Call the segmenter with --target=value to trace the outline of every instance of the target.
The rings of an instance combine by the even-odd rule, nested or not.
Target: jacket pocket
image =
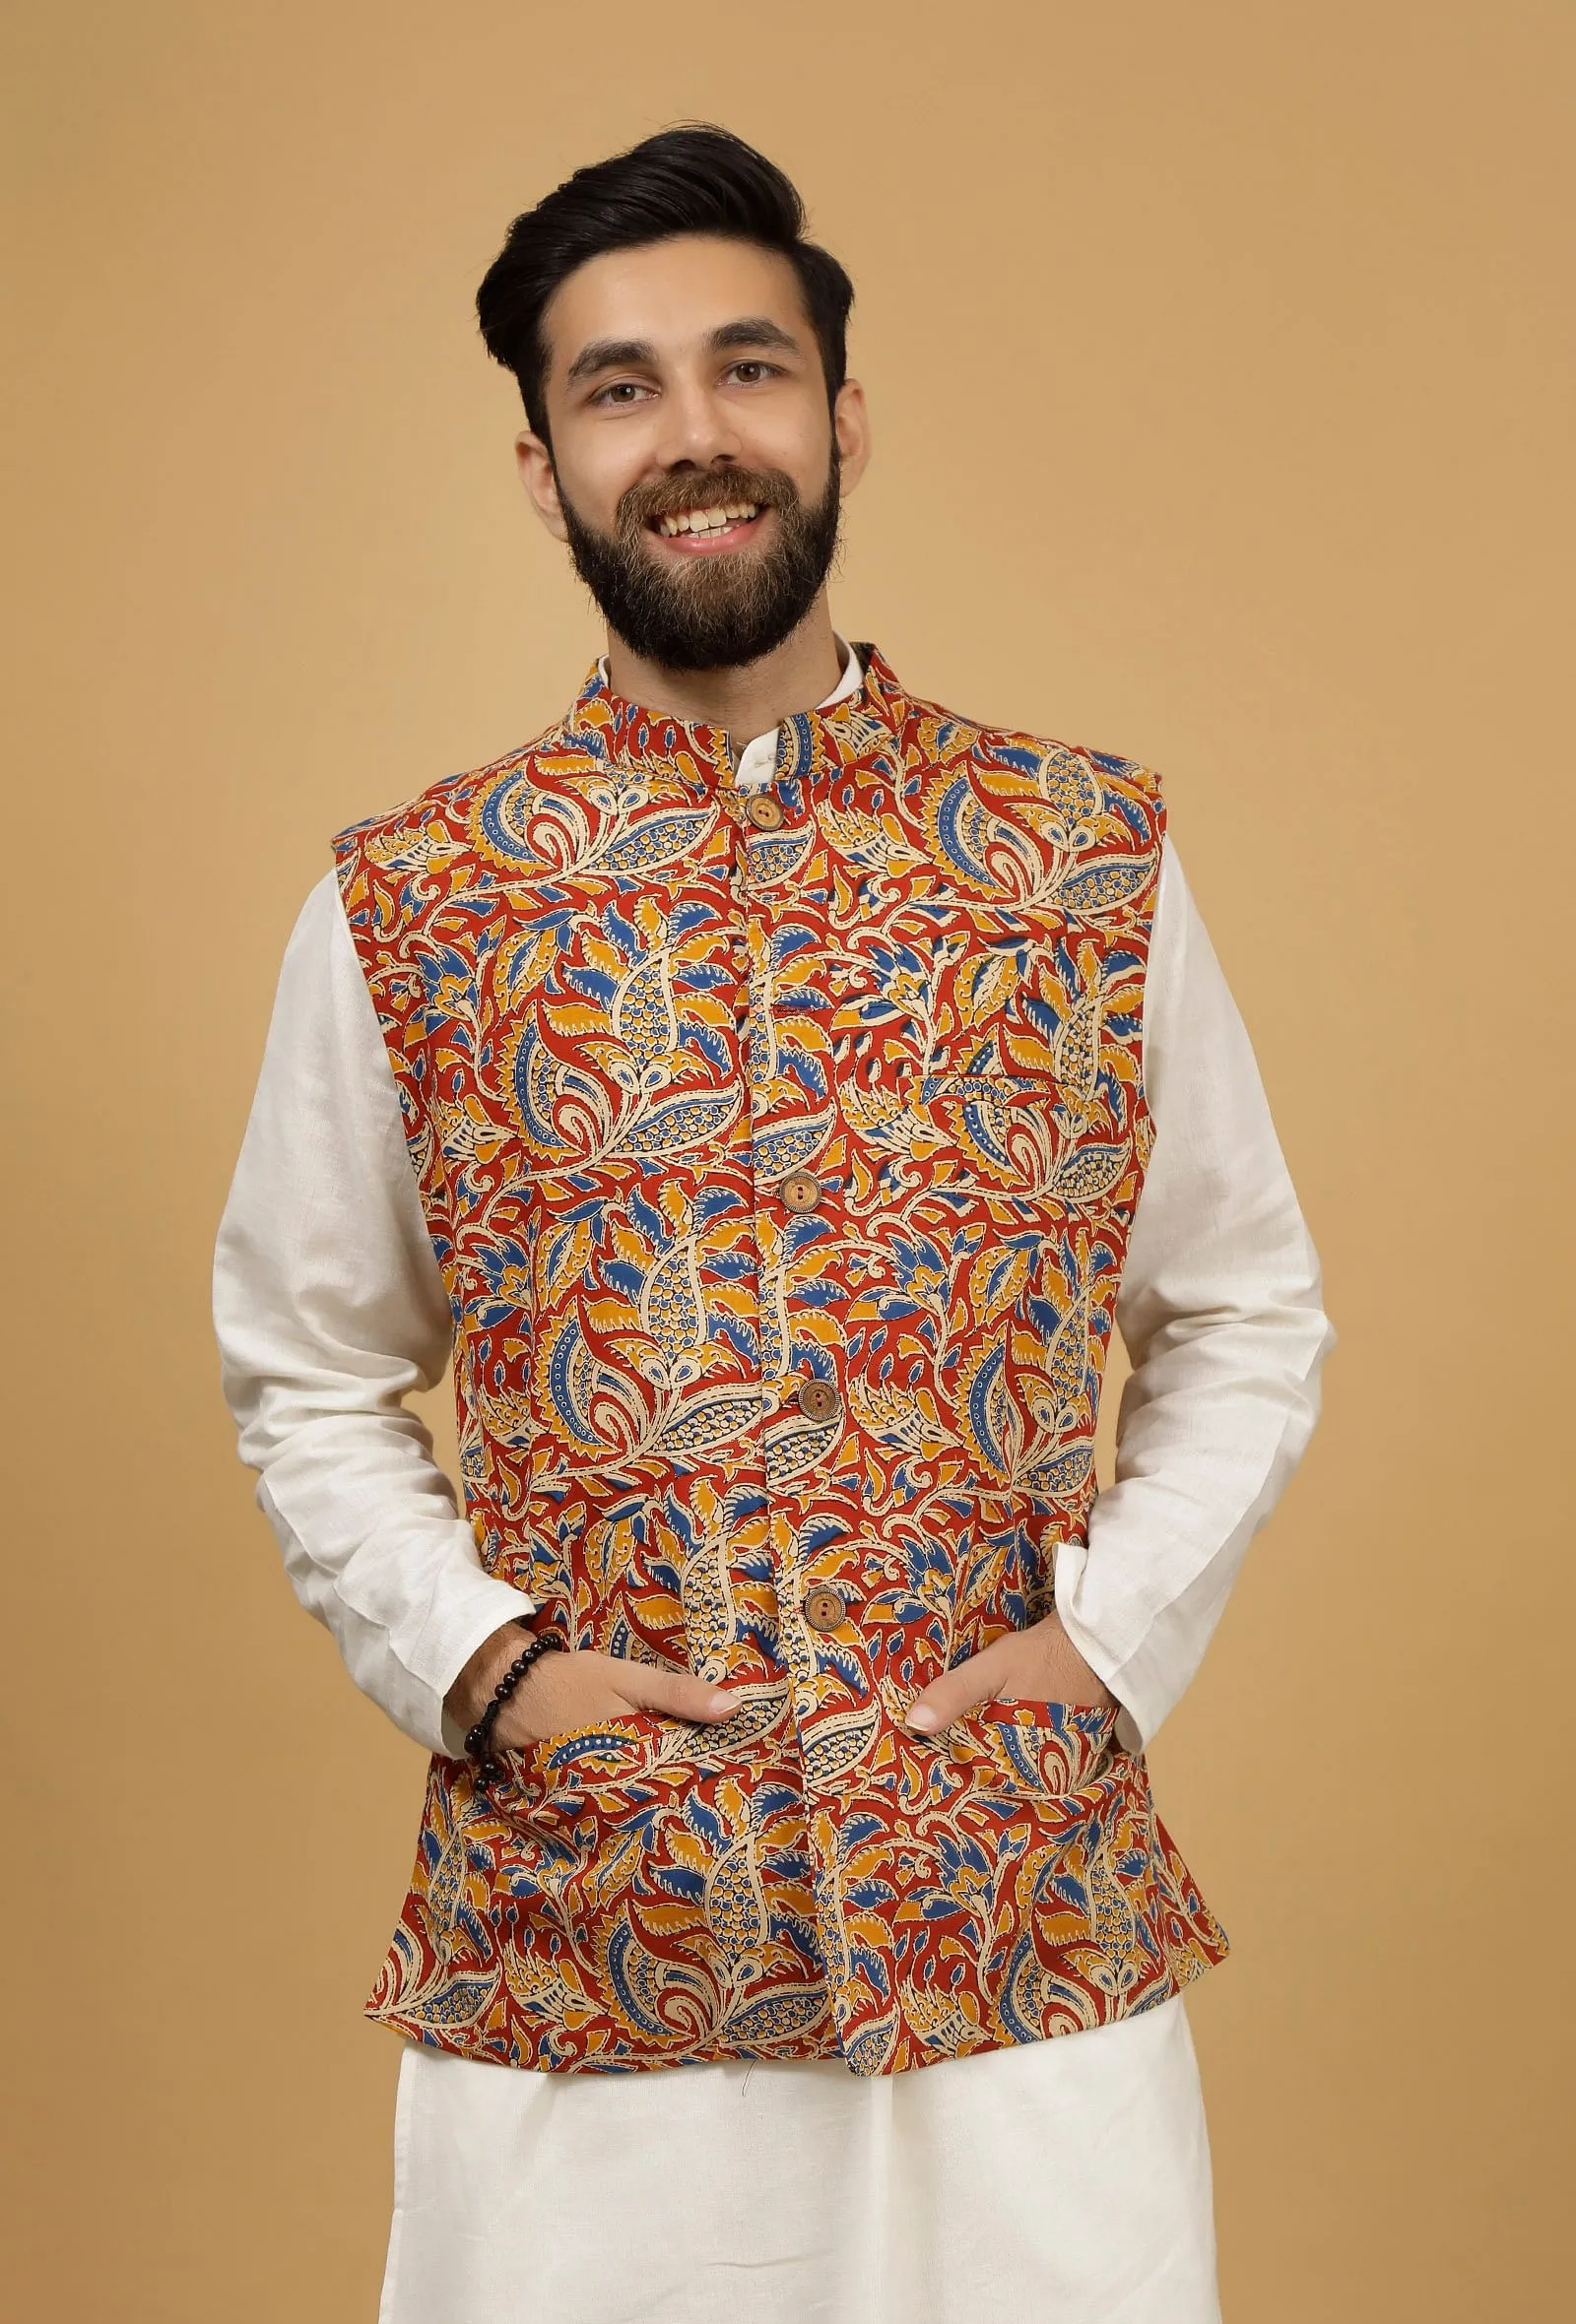
[[[695,1728],[646,1711],[633,1711],[582,1725],[499,1754],[502,1776],[490,1787],[493,1805],[510,1816],[533,1815],[580,1795],[628,1782],[689,1752]]]
[[[978,1707],[955,1717],[943,1739],[952,1760],[974,1775],[976,1790],[1000,1790],[1062,1798],[1100,1781],[1109,1772],[1114,1757],[1117,1711],[1086,1705],[1003,1701]]]

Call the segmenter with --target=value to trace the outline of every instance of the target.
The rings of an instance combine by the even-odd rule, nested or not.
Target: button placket
[[[737,831],[728,871],[728,915],[729,958],[735,986],[734,1013],[739,1042],[739,1071],[748,1083],[747,1042],[751,1003],[750,892],[747,871],[747,846]]]
[[[824,1642],[841,1632],[836,1652],[847,1652],[851,1602],[844,1591],[828,1582],[810,1582],[793,1572],[797,1557],[773,1559],[786,1623],[783,1642],[794,1722],[801,1735],[825,1708]],[[799,898],[774,885],[769,898],[755,886],[755,865],[764,870],[767,858],[755,856],[755,841],[764,844],[794,822],[794,816],[770,791],[756,791],[740,801],[741,842],[733,879],[736,919],[753,944],[750,921],[759,920],[761,942],[751,963],[751,1023],[772,1007],[769,959],[778,907],[787,914]],[[844,1405],[839,1389],[829,1381],[801,1375],[783,1382],[777,1395],[767,1392],[767,1409],[797,1414],[820,1430],[842,1420]],[[829,1193],[811,1170],[798,1169],[756,1188],[756,1203],[763,1227],[777,1204],[792,1217],[808,1216],[822,1207]]]

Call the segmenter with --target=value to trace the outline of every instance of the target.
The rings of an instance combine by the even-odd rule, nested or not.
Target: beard
[[[749,665],[775,650],[805,618],[824,582],[836,550],[840,513],[840,462],[833,443],[826,487],[819,502],[808,508],[785,472],[740,468],[675,475],[632,487],[620,500],[613,534],[599,532],[580,519],[559,485],[559,498],[574,565],[613,631],[633,654],[670,671],[691,673]],[[659,558],[647,530],[654,520],[689,509],[734,505],[747,501],[776,512],[775,536],[767,547],[693,557],[684,565]]]

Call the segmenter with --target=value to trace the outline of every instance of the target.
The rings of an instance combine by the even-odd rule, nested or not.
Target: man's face
[[[752,663],[783,642],[816,603],[835,548],[840,498],[862,471],[868,451],[861,392],[847,382],[829,414],[819,349],[789,261],[756,246],[710,237],[687,236],[591,260],[563,282],[543,318],[550,362],[545,395],[552,444],[527,431],[516,442],[523,476],[550,530],[565,541],[614,632],[637,655],[668,669],[693,671]]]

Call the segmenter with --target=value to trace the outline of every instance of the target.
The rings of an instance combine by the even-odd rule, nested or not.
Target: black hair
[[[846,324],[854,293],[850,278],[834,257],[804,237],[807,213],[789,177],[755,149],[723,128],[701,123],[678,126],[652,136],[628,151],[577,170],[533,209],[516,217],[477,294],[478,315],[487,350],[517,378],[531,428],[548,438],[544,394],[549,358],[541,318],[555,291],[576,268],[598,255],[688,234],[706,234],[757,244],[784,256],[794,268],[820,350],[829,402],[846,377]]]

